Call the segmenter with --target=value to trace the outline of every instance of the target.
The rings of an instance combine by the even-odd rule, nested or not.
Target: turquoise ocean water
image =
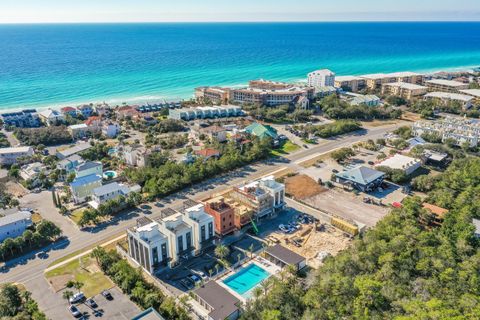
[[[59,106],[78,103],[107,101],[111,103],[192,97],[194,87],[202,85],[241,85],[254,78],[266,78],[276,80],[297,81],[305,78],[307,72],[320,68],[329,68],[340,75],[403,71],[425,71],[480,66],[480,23],[439,23],[285,23],[137,24],[0,25],[0,109],[12,109],[27,107]]]

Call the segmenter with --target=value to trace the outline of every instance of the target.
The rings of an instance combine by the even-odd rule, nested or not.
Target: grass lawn
[[[40,214],[35,212],[32,215],[32,222],[36,224],[37,223],[41,222],[43,220]]]
[[[100,293],[104,290],[113,287],[114,285],[108,277],[104,275],[97,265],[94,259],[93,259],[88,255],[79,259],[74,260],[68,263],[50,271],[44,275],[48,279],[57,276],[68,275],[72,275],[76,281],[81,281],[84,285],[80,290],[88,297],[96,295]],[[80,265],[80,259],[82,263]]]
[[[271,151],[271,154],[275,156],[280,156],[288,154],[297,150],[300,148],[298,145],[290,141],[286,141],[280,148],[275,149]]]
[[[74,211],[69,215],[69,216],[72,221],[76,224],[79,225],[79,222],[83,215],[83,211],[84,213],[85,209],[79,209]]]

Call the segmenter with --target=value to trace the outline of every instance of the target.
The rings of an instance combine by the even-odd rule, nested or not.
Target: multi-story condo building
[[[366,86],[366,80],[362,78],[355,76],[336,76],[335,80],[334,85],[336,88],[340,88],[346,91],[357,92],[360,90],[363,90]]]
[[[314,97],[314,93],[315,89],[312,87],[292,87],[284,89],[272,90],[263,89],[248,87],[249,88],[231,89],[231,99],[235,102],[242,104],[256,104],[270,106],[275,106],[289,104],[296,104],[301,97],[304,97],[310,100]]]
[[[147,271],[153,273],[155,266],[161,263],[167,264],[171,267],[177,265],[180,259],[185,258],[191,255],[196,255],[200,254],[204,246],[213,239],[215,226],[213,217],[204,212],[202,203],[186,209],[184,213],[176,212],[168,216],[159,219],[154,222],[145,217],[137,220],[137,227],[133,228],[127,230],[127,234],[129,247],[129,255]]]
[[[461,105],[463,109],[469,109],[472,105],[473,97],[465,94],[454,93],[444,92],[429,92],[424,97],[425,100],[431,100],[441,104],[446,105],[452,102],[457,103]]]
[[[382,74],[384,73],[364,75],[360,76],[362,78],[366,80],[366,87],[371,90],[381,89],[382,85],[387,83],[402,82],[416,84],[422,84],[424,79],[423,75],[411,72],[397,72],[399,73]]]
[[[0,165],[10,165],[14,164],[17,160],[18,158],[32,156],[34,153],[33,147],[25,146],[23,147],[18,147],[0,148]]]
[[[463,94],[468,95],[472,97],[473,97],[473,103],[479,106],[480,106],[480,89],[468,89],[466,90],[460,90],[460,93]]]
[[[37,111],[34,109],[27,109],[19,112],[14,112],[4,113],[0,114],[0,118],[1,118],[5,126],[20,127],[39,127],[41,122],[38,115]]]
[[[436,91],[455,93],[459,93],[460,90],[463,90],[468,89],[469,85],[468,84],[456,81],[440,79],[431,79],[433,80],[429,80],[425,81],[425,84],[430,92],[438,92]]]
[[[285,204],[284,198],[285,196],[285,186],[282,184],[275,181],[273,177],[267,177],[260,180],[238,187],[233,188],[226,196],[252,209],[256,217],[262,217],[276,212],[284,208]]]
[[[324,87],[333,87],[335,83],[335,73],[327,69],[323,69],[321,70],[313,71],[307,75],[307,85],[311,87],[317,88]]]
[[[441,137],[443,142],[449,139],[455,141],[456,145],[461,145],[466,142],[470,144],[471,147],[475,147],[478,145],[480,137],[480,123],[474,120],[462,118],[447,117],[445,119],[432,122],[430,121],[419,121],[414,123],[412,129],[415,136],[420,136],[424,134],[435,134]]]
[[[241,229],[242,225],[235,223],[235,208],[226,202],[224,197],[220,196],[205,200],[205,211],[214,218],[215,226],[215,231],[218,235],[223,236],[233,232],[236,228]]]
[[[264,90],[282,90],[292,88],[294,87],[294,85],[289,83],[273,81],[269,80],[261,79],[257,79],[259,80],[253,80],[249,81],[248,87],[250,88]]]
[[[269,106],[275,106],[285,104],[294,104],[301,103],[305,108],[305,102],[300,98],[305,98],[309,100],[313,99],[315,89],[312,87],[300,87],[292,84],[259,79],[250,81],[248,87],[244,88],[233,88],[205,87],[197,88],[195,92],[196,98],[200,100],[207,98],[213,102],[222,103],[226,100],[235,102],[241,104],[257,104]],[[170,115],[171,118],[182,119],[187,120],[199,118],[199,116],[185,114],[185,109],[179,110],[171,110]],[[188,112],[196,113],[196,110],[189,109]],[[208,117],[204,115],[202,118]],[[240,115],[238,113],[234,115]]]
[[[427,87],[411,83],[403,82],[396,82],[392,83],[387,83],[382,85],[382,94],[398,96],[409,100],[416,97],[423,95],[427,93]]]
[[[195,89],[195,97],[197,101],[205,102],[209,100],[209,101],[213,103],[228,104],[230,97],[230,89],[221,87],[199,87]]]

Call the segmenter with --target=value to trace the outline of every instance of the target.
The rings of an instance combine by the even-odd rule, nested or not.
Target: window
[[[211,221],[208,225],[208,228],[209,238],[213,236],[213,224]]]
[[[162,244],[161,249],[162,257],[162,261],[165,261],[167,258],[167,249],[166,244]]]
[[[205,241],[206,237],[206,230],[205,225],[202,225],[201,228],[201,242]]]
[[[191,232],[188,232],[186,235],[186,240],[187,244],[186,245],[187,249],[190,249],[191,245]]]
[[[182,252],[184,250],[183,243],[183,238],[184,237],[180,236],[177,238],[178,248],[179,252]]]
[[[154,247],[152,251],[153,259],[153,264],[157,264],[158,262],[158,248],[156,247]]]

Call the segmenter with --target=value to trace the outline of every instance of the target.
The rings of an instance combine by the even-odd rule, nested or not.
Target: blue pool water
[[[305,79],[307,73],[318,68],[329,68],[340,75],[354,75],[383,72],[436,70],[480,65],[480,23],[439,22],[423,23],[402,23],[398,22],[366,23],[202,23],[126,24],[80,24],[0,25],[0,111],[23,107],[61,106],[83,102],[107,102],[114,103],[162,99],[191,98],[196,85],[242,85],[255,78],[289,81]]]
[[[241,269],[237,272],[223,281],[227,286],[239,294],[243,295],[258,285],[262,281],[270,276],[270,273],[255,264],[251,264],[246,267]]]

